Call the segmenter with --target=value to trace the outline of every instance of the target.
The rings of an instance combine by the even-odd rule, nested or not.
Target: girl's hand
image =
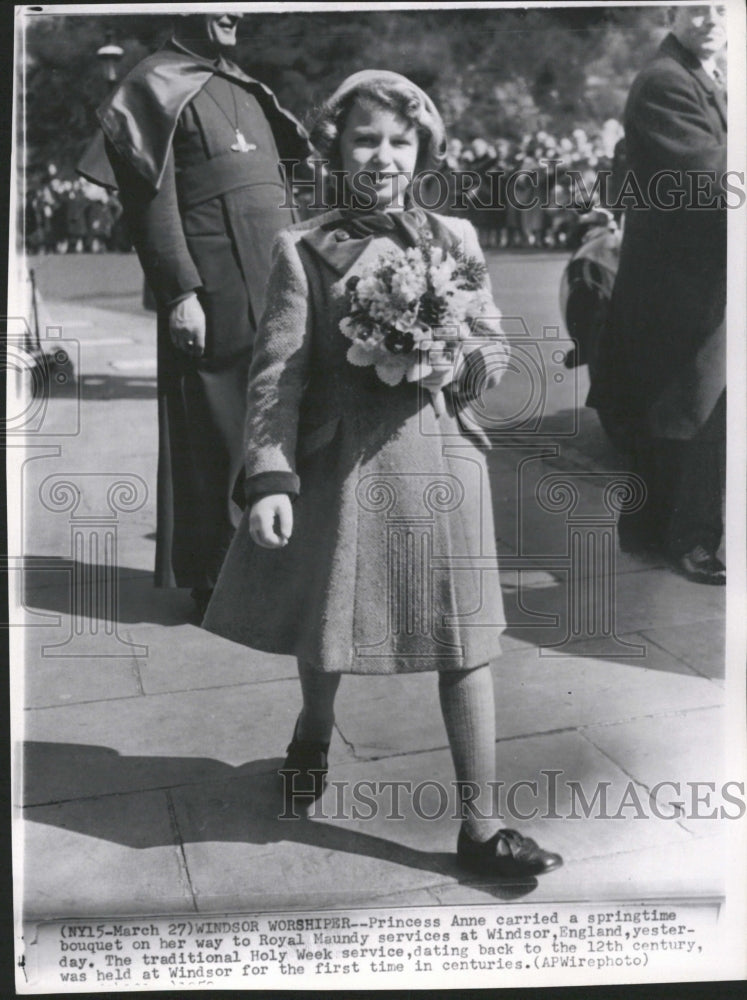
[[[249,521],[250,536],[255,543],[265,548],[278,548],[286,546],[293,530],[293,516],[291,500],[287,494],[271,494],[263,497],[255,502],[251,509]]]

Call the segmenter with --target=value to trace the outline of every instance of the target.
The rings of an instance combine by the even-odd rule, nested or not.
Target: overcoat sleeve
[[[659,67],[641,79],[640,83],[633,91],[625,111],[626,131],[637,131],[645,139],[647,152],[653,168],[659,170],[668,169],[714,171],[720,176],[726,168],[726,143],[716,136],[702,103],[696,82],[689,73],[676,67],[664,68]]]
[[[201,286],[202,280],[189,252],[181,220],[176,190],[173,151],[169,154],[160,187],[155,192],[107,140],[107,151],[120,191],[120,198],[131,238],[136,250],[147,281],[160,306],[170,306]]]
[[[465,363],[460,373],[457,388],[461,399],[466,402],[479,396],[483,390],[495,387],[500,381],[508,366],[510,351],[508,341],[501,324],[501,312],[493,297],[490,277],[486,270],[484,289],[489,299],[485,315],[473,324],[472,332],[476,342],[471,345],[467,342],[465,353]],[[467,255],[485,263],[484,257],[475,228],[468,220],[449,220],[458,222],[460,229],[458,233],[462,251]]]
[[[297,496],[300,486],[295,464],[300,404],[307,381],[312,333],[312,318],[307,277],[292,234],[281,232],[275,241],[265,309],[259,326],[249,375],[245,446],[245,493],[248,504],[263,494],[284,492]]]

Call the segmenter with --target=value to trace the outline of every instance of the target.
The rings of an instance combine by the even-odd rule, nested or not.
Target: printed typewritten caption
[[[350,976],[369,987],[456,985],[468,974],[471,985],[530,985],[552,979],[553,984],[584,984],[614,972],[625,982],[681,980],[718,974],[719,901],[698,903],[590,904],[490,907],[342,911],[319,914],[199,916],[131,919],[119,921],[73,920],[41,923],[30,928],[18,975],[18,992],[78,992],[206,988],[247,988],[286,986],[293,980],[298,988],[322,989],[350,985]]]

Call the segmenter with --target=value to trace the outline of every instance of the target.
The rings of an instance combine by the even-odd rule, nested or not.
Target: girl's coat
[[[378,380],[372,368],[354,368],[345,357],[350,343],[337,329],[346,304],[332,289],[392,245],[397,236],[373,234],[353,241],[337,211],[283,231],[277,239],[267,301],[250,374],[246,472],[249,495],[287,491],[295,495],[293,535],[285,548],[268,550],[250,540],[246,511],[229,551],[203,624],[208,630],[262,651],[294,655],[321,671],[382,674],[430,670],[471,669],[497,656],[504,623],[487,467],[483,453],[462,430],[453,410],[437,419],[428,392],[413,382],[391,387]],[[465,220],[428,216],[431,229],[451,231],[467,254],[482,256],[475,232]],[[505,352],[505,341],[497,341],[494,351]]]

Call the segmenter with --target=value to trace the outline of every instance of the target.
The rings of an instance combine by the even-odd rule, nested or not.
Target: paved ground
[[[27,628],[12,631],[25,642],[25,672],[17,671],[25,750],[24,896],[27,917],[474,902],[520,899],[629,899],[718,895],[723,889],[726,823],[690,817],[688,781],[723,781],[724,592],[687,583],[662,566],[605,549],[612,521],[604,494],[617,466],[591,413],[576,408],[585,391],[583,376],[563,371],[557,293],[562,256],[499,256],[491,261],[499,302],[515,323],[518,364],[497,404],[515,427],[490,459],[508,621],[503,656],[495,661],[499,773],[507,788],[522,779],[539,782],[537,800],[524,788],[515,804],[547,814],[547,771],[558,771],[556,818],[536,816],[520,826],[565,856],[565,866],[535,883],[508,885],[462,875],[452,861],[458,823],[447,814],[428,822],[403,799],[403,820],[387,818],[386,800],[372,819],[341,818],[334,788],[329,790],[315,819],[281,821],[275,777],[300,704],[293,660],[253,652],[205,633],[193,622],[187,593],[152,589],[156,423],[153,318],[140,309],[138,269],[133,257],[42,259],[37,273],[63,337],[79,341],[79,395],[58,392],[41,415],[22,469],[23,521],[14,554],[25,556],[26,572],[13,575],[22,586]],[[343,678],[330,776],[337,781],[453,780],[433,674],[396,678]],[[578,782],[589,800],[600,782],[607,782],[607,815],[572,818],[569,782]],[[668,787],[658,797],[661,819],[649,807],[649,792],[660,781],[681,782],[683,796]],[[440,812],[432,793],[423,797],[422,810]]]

